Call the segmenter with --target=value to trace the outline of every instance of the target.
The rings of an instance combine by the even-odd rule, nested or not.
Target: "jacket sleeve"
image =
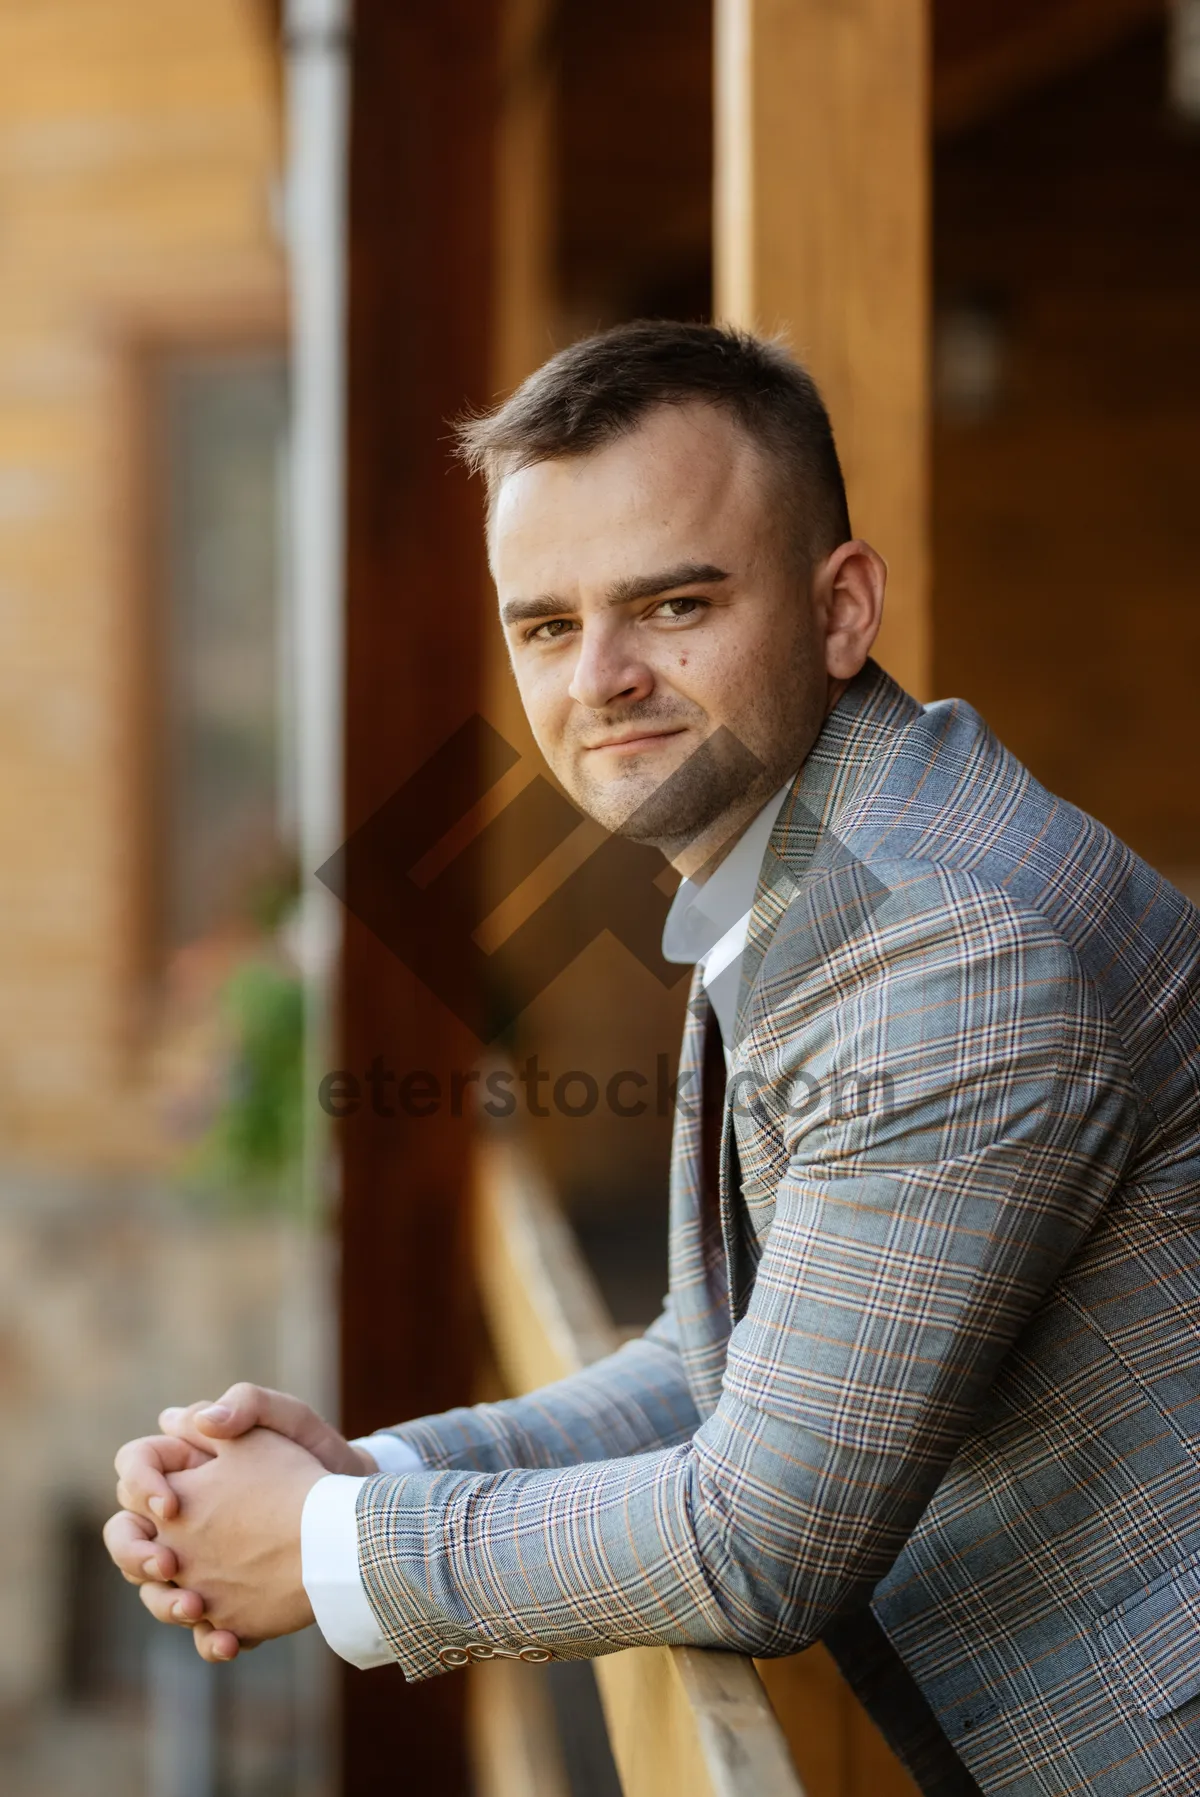
[[[413,1421],[389,1431],[412,1447],[428,1468],[494,1472],[514,1468],[552,1468],[641,1453],[687,1440],[699,1423],[680,1360],[669,1302],[662,1315],[642,1336],[576,1374],[518,1398],[460,1408]]]
[[[1099,999],[1068,946],[1037,916],[1020,911],[1006,894],[936,870],[924,879],[910,871],[835,975],[824,962],[783,989],[746,1045],[765,1095],[760,1139],[777,1153],[772,1219],[746,1313],[732,1332],[720,1404],[691,1438],[667,1449],[558,1470],[418,1473],[368,1480],[358,1496],[360,1567],[382,1631],[410,1680],[440,1671],[439,1651],[476,1642],[513,1650],[534,1643],[561,1657],[591,1656],[631,1645],[681,1642],[771,1656],[796,1651],[863,1602],[899,1552],[970,1430],[1002,1361],[1118,1183],[1136,1131],[1137,1097]],[[797,1072],[833,1083],[838,1067],[886,1073],[887,1101],[856,1115],[792,1102]],[[753,1209],[755,1169],[742,1168]]]

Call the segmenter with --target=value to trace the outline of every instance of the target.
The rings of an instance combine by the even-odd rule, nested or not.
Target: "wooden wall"
[[[969,698],[1041,781],[1104,820],[1150,861],[1188,881],[1200,866],[1200,753],[1197,740],[1200,607],[1200,137],[1186,134],[1166,112],[1163,34],[1153,28],[939,147],[935,177],[935,277],[944,330],[964,308],[992,315],[997,359],[995,398],[978,416],[956,415],[952,395],[936,409],[933,474],[935,690]]]
[[[143,643],[145,519],[140,515],[136,375],[142,353],[162,340],[206,342],[243,327],[283,334],[284,273],[271,211],[279,161],[275,53],[254,0],[0,0],[0,767],[0,859],[5,871],[0,936],[0,1128],[9,1154],[62,1165],[125,1164],[146,1154],[157,1124],[143,1087],[130,1079],[125,1052],[136,1002],[145,768],[159,747],[137,728],[135,670]]]

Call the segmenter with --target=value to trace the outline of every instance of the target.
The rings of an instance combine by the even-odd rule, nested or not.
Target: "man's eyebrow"
[[[613,605],[620,605],[655,596],[682,586],[701,584],[713,584],[730,578],[728,572],[710,564],[686,562],[673,567],[642,576],[636,576],[617,581],[609,590],[608,602]]]
[[[688,562],[646,575],[628,577],[614,583],[607,594],[607,603],[616,606],[631,603],[688,585],[716,583],[730,578],[728,572],[710,564]],[[506,626],[521,622],[560,616],[575,609],[570,602],[554,595],[543,595],[533,598],[508,600],[501,606],[501,621]]]
[[[505,602],[501,608],[501,621],[506,625],[528,620],[558,616],[572,609],[567,601],[552,595],[545,595],[528,599],[513,599]]]

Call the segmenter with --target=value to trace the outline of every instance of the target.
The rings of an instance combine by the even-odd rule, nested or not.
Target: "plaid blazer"
[[[381,1627],[409,1679],[467,1660],[469,1644],[573,1658],[645,1643],[687,1643],[781,1656],[822,1638],[926,1793],[1197,1797],[1200,1759],[1200,913],[1098,823],[1042,789],[961,701],[921,707],[871,663],[832,711],[781,813],[759,878],[721,1134],[719,1179],[706,1177],[699,1093],[710,1008],[694,990],[684,1041],[672,1169],[669,1302],[647,1336],[579,1375],[525,1398],[424,1419],[399,1430],[431,1470],[366,1481],[359,1500],[360,1566]]]

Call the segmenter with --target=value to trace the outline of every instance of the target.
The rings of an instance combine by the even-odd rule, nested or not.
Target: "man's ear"
[[[858,674],[869,655],[881,625],[887,578],[887,564],[874,548],[862,539],[855,539],[839,546],[813,573],[813,594],[815,609],[824,629],[826,670],[832,680],[846,681]]]

